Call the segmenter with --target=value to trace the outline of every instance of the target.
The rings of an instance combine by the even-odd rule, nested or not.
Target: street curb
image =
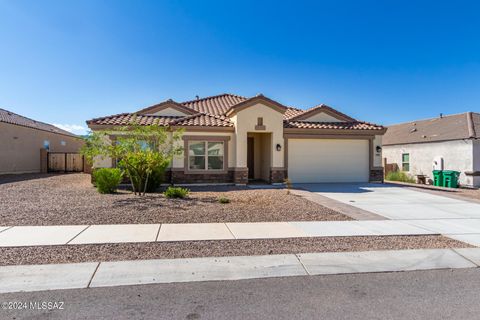
[[[256,256],[210,257],[206,258],[180,259],[134,260],[128,261],[67,264],[6,266],[0,268],[0,293],[41,291],[48,290],[71,289],[166,283],[215,281],[223,281],[280,277],[368,273],[445,269],[475,268],[480,266],[480,248],[467,248],[463,249],[432,249],[344,252],[310,253]]]

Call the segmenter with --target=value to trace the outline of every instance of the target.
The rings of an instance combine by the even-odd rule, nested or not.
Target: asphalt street
[[[14,303],[36,309],[18,310],[0,310],[0,319],[357,319],[478,319],[480,314],[480,268],[467,269],[364,274],[317,276],[308,276],[251,280],[185,283],[135,286],[6,294],[0,295],[0,302],[4,308],[5,303]],[[40,310],[38,306],[47,306],[47,302],[51,302],[50,306],[64,309]]]

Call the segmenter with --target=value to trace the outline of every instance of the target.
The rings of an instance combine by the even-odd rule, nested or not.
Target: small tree
[[[129,177],[134,194],[143,195],[148,191],[148,187],[154,179],[158,180],[173,159],[175,155],[181,154],[183,148],[176,142],[179,141],[183,132],[181,130],[169,131],[163,127],[153,125],[151,126],[142,126],[135,123],[134,118],[131,125],[120,127],[114,131],[107,130],[91,132],[85,139],[85,143],[80,152],[81,152],[91,164],[96,156],[102,159],[109,158],[116,159],[118,167],[125,171],[126,175]]]

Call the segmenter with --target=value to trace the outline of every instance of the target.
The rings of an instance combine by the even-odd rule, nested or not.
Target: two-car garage
[[[313,183],[356,182],[369,182],[369,176],[370,165],[369,154],[369,141],[366,139],[322,139],[301,138],[297,139],[288,139],[287,156],[288,177],[292,183]]]

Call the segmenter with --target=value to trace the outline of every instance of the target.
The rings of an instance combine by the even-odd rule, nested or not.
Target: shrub
[[[287,188],[287,195],[289,195],[291,191],[290,191],[292,188],[292,184],[290,179],[286,178],[284,181],[285,184]]]
[[[108,130],[94,131],[85,138],[85,142],[80,151],[91,164],[95,158],[105,159],[108,158],[117,159],[118,167],[124,170],[125,174],[130,180],[133,193],[143,196],[146,192],[153,191],[158,188],[163,179],[163,173],[175,156],[181,155],[183,149],[180,143],[183,130],[178,130],[172,131],[163,127],[157,126],[144,126],[137,123],[136,116],[134,115],[128,125],[115,128],[115,133]],[[112,143],[113,137],[115,142]]]
[[[222,197],[224,196],[218,198],[218,202],[222,204],[226,204],[230,203],[230,199],[226,197]]]
[[[144,182],[140,181],[139,180],[134,178],[132,179],[135,183],[135,186],[134,186],[136,190],[144,190],[144,189],[141,188],[145,188],[145,193],[151,193],[156,191],[165,180],[165,170],[168,165],[168,162],[163,162],[163,163],[156,167],[149,176],[149,177],[146,184],[146,189]]]
[[[164,193],[167,198],[185,198],[189,193],[189,189],[184,188],[180,187],[168,187]]]
[[[395,181],[406,182],[411,183],[415,183],[415,179],[407,174],[406,172],[400,171],[391,171],[393,172],[389,172],[386,177],[386,180]]]
[[[92,172],[94,179],[98,192],[103,194],[116,192],[118,186],[122,181],[123,177],[123,173],[120,169],[116,168],[99,168]]]

